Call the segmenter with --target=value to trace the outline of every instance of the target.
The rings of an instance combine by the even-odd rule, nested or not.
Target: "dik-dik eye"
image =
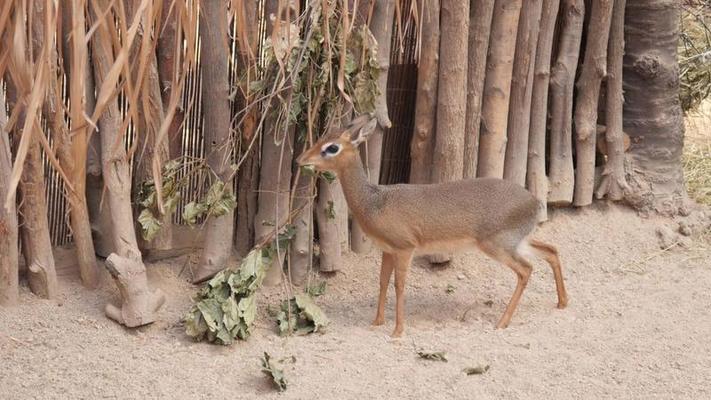
[[[324,145],[321,152],[322,156],[327,157],[333,156],[339,153],[341,149],[341,147],[337,144],[330,143],[325,145]]]

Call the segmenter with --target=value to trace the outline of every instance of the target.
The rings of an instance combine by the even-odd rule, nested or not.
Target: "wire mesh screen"
[[[389,111],[393,126],[384,133],[382,165],[380,180],[384,183],[394,183],[408,181],[410,163],[409,146],[412,134],[416,87],[417,69],[415,53],[416,49],[416,25],[409,13],[403,13],[400,22],[394,21],[387,98]],[[180,105],[184,111],[184,119],[180,135],[180,155],[186,160],[204,159],[203,108],[201,92],[202,78],[202,69],[198,61],[197,68],[187,74]],[[46,192],[48,215],[52,244],[56,246],[71,243],[71,232],[69,226],[68,206],[63,193],[63,184],[59,175],[50,165],[44,154]],[[201,197],[205,189],[205,178],[200,174],[193,174],[189,179],[189,183],[182,189],[178,207],[179,211],[186,204]],[[236,86],[240,77],[237,59],[239,52],[235,43],[236,27],[232,23],[230,39],[230,80],[232,89]],[[121,94],[118,99],[121,116],[125,117],[127,110],[127,97]],[[127,150],[132,145],[135,136],[133,126],[129,124],[126,140]],[[265,39],[265,21],[262,17],[259,22],[259,42]],[[240,104],[232,102],[233,119],[239,120]],[[173,222],[177,224],[185,224],[180,212],[173,215]],[[263,16],[264,0],[258,0],[258,9]],[[200,53],[200,40],[198,36],[196,45],[198,58]],[[235,137],[237,144],[235,155],[240,153],[238,139]],[[409,2],[405,2],[403,10],[409,9]],[[65,98],[69,94],[64,90]]]

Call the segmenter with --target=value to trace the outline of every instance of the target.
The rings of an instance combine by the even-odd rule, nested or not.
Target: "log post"
[[[470,2],[470,23],[469,28],[467,90],[467,103],[465,133],[464,163],[463,178],[476,178],[478,156],[482,101],[486,71],[487,55],[495,0],[480,0]]]
[[[593,2],[590,17],[586,42],[585,55],[578,84],[578,90],[575,105],[576,154],[574,205],[579,207],[591,204],[595,185],[595,163],[596,149],[595,145],[599,97],[602,80],[607,75],[607,51],[612,11],[612,0],[599,0]]]
[[[528,0],[523,2],[518,29],[515,57],[513,67],[511,94],[509,109],[507,142],[504,174],[504,178],[525,187],[529,138],[534,69],[542,9],[542,0]]]
[[[255,236],[256,242],[260,240],[282,226],[288,219],[292,168],[294,126],[287,126],[286,117],[281,123],[276,115],[267,117],[263,131],[261,161],[259,172],[259,188],[257,212],[254,222]],[[288,34],[288,25],[299,14],[290,1],[283,5],[292,9],[282,9],[279,0],[268,0],[265,4],[265,16],[267,20],[267,30],[273,39],[283,35],[285,41]],[[280,248],[270,267],[264,280],[264,284],[273,286],[281,282],[285,257],[288,249]],[[269,108],[282,108],[281,99],[273,99]],[[287,90],[283,97],[288,102],[291,98],[291,91]],[[274,23],[278,18],[279,24]],[[273,31],[279,29],[278,33]]]
[[[623,106],[624,102],[623,87],[623,63],[625,42],[624,37],[624,24],[626,0],[615,0],[612,17],[609,41],[608,58],[608,68],[605,117],[606,123],[606,134],[602,137],[607,157],[601,181],[595,196],[600,199],[606,196],[611,200],[616,201],[623,200],[625,192],[629,190],[624,169],[625,135],[623,131]]]
[[[161,173],[160,168],[157,172],[153,169],[154,159],[158,159],[158,165],[163,165],[169,158],[169,140],[156,143],[160,126],[165,117],[154,43],[155,39],[151,33],[154,27],[152,18],[153,6],[149,2],[149,7],[144,10],[142,15],[137,15],[138,7],[140,2],[133,0],[125,0],[128,19],[132,23],[136,17],[141,20],[141,27],[134,39],[128,60],[135,60],[137,65],[132,70],[134,83],[134,90],[138,90],[138,121],[134,121],[135,127],[138,133],[136,137],[138,150],[136,154],[136,167],[133,180],[138,184],[153,178],[157,184],[162,181],[161,177],[156,175]],[[153,239],[149,242],[144,242],[143,238],[139,237],[141,247],[151,252],[156,250],[159,254],[173,250],[173,237],[172,216],[167,211],[163,212],[161,206],[161,215],[157,216],[161,223],[161,228]],[[138,76],[140,63],[146,60],[145,78]],[[140,79],[144,79],[141,87],[135,85]],[[206,118],[206,125],[209,125]]]
[[[507,129],[511,83],[516,42],[522,0],[497,0],[495,6],[493,17],[490,42],[496,44],[489,47],[487,60],[488,66],[485,82],[479,148],[479,158],[477,168],[477,175],[481,177],[489,177],[502,178],[504,174],[505,155],[507,139]]]
[[[537,46],[533,80],[528,158],[526,181],[528,190],[536,197],[539,203],[539,221],[547,220],[548,179],[546,173],[546,130],[548,118],[548,95],[549,91],[551,58],[556,22],[560,4],[560,0],[545,0],[543,4],[541,24]]]
[[[107,198],[112,218],[114,246],[117,254],[111,254],[107,260],[107,268],[115,279],[122,296],[122,305],[120,309],[109,303],[106,307],[106,313],[108,317],[128,326],[136,326],[153,321],[162,301],[156,301],[159,293],[148,289],[145,268],[142,262],[133,222],[131,206],[131,183],[128,160],[122,141],[120,129],[121,123],[117,99],[109,100],[98,122],[101,139],[101,145],[104,180],[106,184]],[[95,82],[100,88],[114,62],[114,58],[111,43],[111,32],[108,23],[97,23],[111,5],[110,0],[98,0],[90,4],[92,23],[98,27],[91,38]]]
[[[548,203],[557,206],[566,206],[572,203],[574,187],[574,171],[572,153],[572,120],[573,98],[575,78],[580,50],[583,26],[584,6],[584,0],[562,0],[562,24],[557,58],[552,69],[551,82],[551,116],[549,186],[549,192]]]
[[[387,0],[374,3],[373,17],[370,26],[375,39],[378,44],[378,60],[380,71],[378,82],[379,95],[376,102],[375,116],[378,120],[378,124],[370,139],[361,145],[361,155],[365,162],[367,172],[371,183],[377,184],[379,180],[382,154],[382,146],[384,130],[392,125],[388,114],[387,99],[387,84],[389,71],[394,10],[395,6],[394,0]],[[351,249],[357,253],[366,253],[371,250],[372,245],[359,225],[354,218],[351,228]]]
[[[166,113],[174,90],[173,86],[174,78],[185,72],[180,70],[178,51],[182,51],[182,36],[177,30],[177,8],[166,2],[162,5],[157,48],[157,65],[161,96],[164,113]],[[179,102],[171,121],[167,136],[168,140],[168,158],[173,159],[182,156],[182,126],[184,118],[184,110]],[[180,92],[175,94],[180,96]]]
[[[431,167],[432,163],[437,101],[440,39],[440,1],[425,1],[423,5],[420,36],[421,50],[418,68],[418,83],[416,98],[416,105],[414,131],[410,149],[411,159],[410,183],[431,183]]]
[[[119,308],[109,302],[105,307],[105,313],[108,317],[129,328],[141,326],[152,323],[156,320],[158,311],[165,301],[165,296],[160,289],[149,289],[144,264],[138,259],[133,259],[120,256],[112,253],[106,260],[106,266],[120,291],[122,302]]]
[[[19,266],[18,243],[18,224],[15,203],[15,195],[8,193],[12,168],[12,157],[9,139],[9,134],[6,130],[7,121],[5,95],[4,91],[0,87],[0,254],[3,254],[0,258],[0,306],[7,306],[17,304],[19,292],[18,285],[18,270]],[[8,195],[12,196],[8,207],[3,206]]]
[[[203,69],[202,96],[204,119],[204,135],[206,159],[209,166],[224,183],[225,190],[232,192],[233,185],[230,179],[232,172],[230,166],[233,146],[230,129],[231,116],[229,98],[228,60],[227,31],[228,8],[226,0],[216,0],[201,3],[201,13],[200,36],[202,41],[201,54],[201,64]],[[232,254],[234,229],[234,211],[232,210],[221,217],[209,217],[206,223],[205,244],[193,281],[198,282],[206,279],[225,267]]]

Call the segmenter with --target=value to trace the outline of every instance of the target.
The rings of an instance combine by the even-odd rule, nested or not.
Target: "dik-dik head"
[[[313,165],[318,171],[337,171],[340,166],[351,160],[355,157],[359,157],[358,152],[358,146],[365,141],[373,132],[376,126],[377,120],[373,117],[369,115],[362,115],[353,120],[347,127],[336,130],[319,139],[313,146],[303,152],[301,156],[296,160],[299,165]]]

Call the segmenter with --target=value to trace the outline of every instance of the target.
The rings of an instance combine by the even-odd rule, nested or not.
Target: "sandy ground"
[[[391,288],[386,326],[373,329],[368,326],[375,312],[379,254],[346,256],[342,272],[329,277],[327,293],[317,300],[333,321],[323,334],[290,338],[277,337],[265,305],[278,303],[282,291],[277,287],[260,294],[260,317],[252,338],[229,347],[195,343],[185,336],[180,321],[196,289],[180,273],[186,257],[148,266],[151,282],[169,294],[158,324],[130,331],[106,319],[101,311],[106,301],[117,299],[117,291],[108,279],[100,289],[90,293],[77,284],[75,277],[62,277],[62,294],[58,301],[42,301],[23,289],[20,306],[0,310],[0,399],[186,398],[360,399],[426,398],[439,399],[556,399],[711,398],[711,345],[711,250],[701,238],[687,247],[660,252],[655,230],[671,221],[639,218],[630,210],[600,204],[586,210],[554,212],[552,221],[543,225],[537,236],[560,246],[571,303],[566,310],[557,310],[552,272],[540,261],[509,329],[493,329],[516,283],[512,272],[476,253],[458,256],[450,266],[433,268],[416,261],[406,288],[408,325],[404,339],[391,340],[394,292]],[[282,362],[290,385],[285,393],[279,395],[260,371],[259,358],[264,350]],[[418,359],[416,349],[447,352],[448,363]],[[466,376],[462,368],[490,364],[490,370],[482,375]]]

